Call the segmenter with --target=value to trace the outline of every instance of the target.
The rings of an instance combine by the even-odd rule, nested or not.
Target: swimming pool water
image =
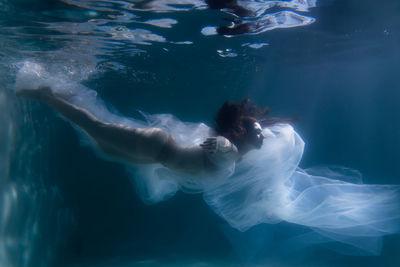
[[[213,123],[213,115],[226,99],[238,101],[248,95],[259,106],[270,106],[272,116],[297,116],[302,118],[293,125],[307,143],[301,166],[305,167],[328,164],[352,167],[362,172],[365,184],[400,184],[399,156],[400,146],[400,95],[399,80],[400,58],[400,1],[390,0],[384,2],[331,0],[309,1],[239,1],[240,5],[250,11],[245,16],[217,8],[206,2],[193,0],[136,1],[122,0],[0,0],[0,173],[0,266],[369,266],[399,266],[400,239],[398,235],[384,237],[381,256],[342,255],[344,244],[305,245],[295,238],[307,230],[287,223],[257,226],[244,233],[232,229],[205,204],[200,195],[179,193],[168,201],[149,206],[140,201],[123,166],[116,163],[105,161],[83,142],[75,130],[50,109],[40,104],[16,98],[13,91],[18,70],[27,62],[41,64],[60,83],[71,81],[93,88],[110,108],[126,116],[139,117],[138,110],[154,113],[171,113],[185,121]],[[247,33],[228,37],[216,34],[217,28],[232,25],[248,24],[252,25]]]

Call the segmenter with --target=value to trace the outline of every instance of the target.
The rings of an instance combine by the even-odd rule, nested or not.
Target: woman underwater
[[[147,203],[156,203],[170,198],[179,190],[192,193],[203,193],[203,198],[212,209],[233,227],[243,232],[255,225],[262,223],[276,223],[284,221],[309,227],[315,232],[327,239],[345,243],[361,251],[375,255],[380,253],[379,241],[383,235],[400,233],[400,185],[372,185],[362,184],[357,171],[346,168],[314,168],[303,170],[299,166],[304,146],[303,140],[288,123],[292,119],[265,118],[268,110],[262,110],[249,104],[247,99],[239,103],[225,102],[215,117],[216,126],[215,130],[201,123],[185,123],[168,114],[154,115],[143,114],[147,121],[127,119],[109,112],[102,103],[93,101],[93,91],[80,85],[79,90],[68,88],[49,81],[40,66],[34,64],[26,65],[20,70],[19,76],[42,80],[34,83],[22,82],[23,78],[17,78],[16,95],[39,101],[48,105],[89,135],[100,150],[109,157],[135,166],[134,177],[139,196]]]

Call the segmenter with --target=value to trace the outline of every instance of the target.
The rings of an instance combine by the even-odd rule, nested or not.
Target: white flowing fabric
[[[265,138],[262,148],[251,151],[244,155],[242,161],[221,166],[220,171],[210,176],[190,176],[170,170],[158,164],[129,167],[138,192],[143,201],[150,204],[165,200],[173,196],[178,189],[191,193],[203,193],[204,199],[213,210],[233,227],[241,231],[245,231],[255,225],[262,223],[276,223],[284,221],[309,227],[316,232],[332,240],[343,242],[372,254],[379,254],[379,237],[400,232],[400,185],[367,185],[361,183],[361,176],[357,171],[345,168],[315,168],[303,170],[298,167],[303,153],[304,142],[289,124],[280,124],[262,130]],[[36,63],[27,61],[23,63],[16,80],[16,89],[43,86],[49,86],[57,93],[75,104],[88,110],[101,119],[109,122],[118,123],[134,127],[157,127],[164,128],[183,146],[194,146],[200,144],[213,134],[211,129],[203,123],[185,123],[168,114],[156,115],[143,114],[147,122],[124,117],[108,110],[102,101],[96,97],[96,92],[57,73],[50,74],[47,69]]]
[[[129,168],[133,175],[138,193],[142,200],[148,204],[153,204],[171,197],[180,189],[187,193],[200,193],[210,190],[220,184],[231,176],[235,169],[235,162],[231,162],[222,167],[211,176],[207,175],[186,175],[176,171],[171,170],[159,164],[139,165],[134,168]],[[157,127],[162,128],[169,132],[181,146],[187,147],[199,145],[205,141],[209,137],[213,134],[213,130],[202,123],[190,123],[182,122],[172,115],[168,114],[162,114],[152,115],[141,113],[146,118],[149,127]]]
[[[303,153],[304,142],[289,124],[279,124],[262,130],[265,137],[262,149],[249,151],[235,166],[229,166],[228,170],[211,177],[187,177],[167,169],[160,165],[156,166],[140,167],[139,171],[148,170],[147,175],[135,176],[139,193],[145,202],[154,203],[171,197],[179,189],[188,192],[203,192],[204,199],[213,210],[233,227],[244,232],[255,225],[262,223],[277,223],[283,221],[303,225],[332,240],[342,242],[355,247],[369,254],[376,255],[380,253],[379,238],[385,235],[400,233],[400,185],[372,185],[362,184],[361,176],[358,171],[342,167],[319,167],[304,170],[298,167]],[[211,129],[203,124],[185,123],[181,122],[171,115],[145,115],[151,126],[165,128],[183,145],[198,145],[209,136]]]

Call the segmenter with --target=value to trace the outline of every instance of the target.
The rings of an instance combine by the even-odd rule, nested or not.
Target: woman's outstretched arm
[[[210,160],[210,154],[215,154],[217,146],[209,147],[201,147],[201,146],[185,148],[178,145],[173,138],[165,131],[159,128],[135,128],[101,121],[88,111],[69,102],[53,93],[49,87],[42,87],[38,89],[21,89],[16,92],[17,95],[43,102],[58,112],[67,119],[78,126],[93,138],[99,147],[106,155],[131,163],[160,163],[169,168],[190,173],[197,173],[215,169],[216,165]]]

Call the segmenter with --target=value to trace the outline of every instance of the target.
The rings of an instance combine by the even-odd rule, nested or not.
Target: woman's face
[[[262,129],[261,125],[257,122],[255,122],[252,128],[248,129],[248,140],[249,144],[255,148],[259,149],[262,146],[264,137],[262,133]]]

